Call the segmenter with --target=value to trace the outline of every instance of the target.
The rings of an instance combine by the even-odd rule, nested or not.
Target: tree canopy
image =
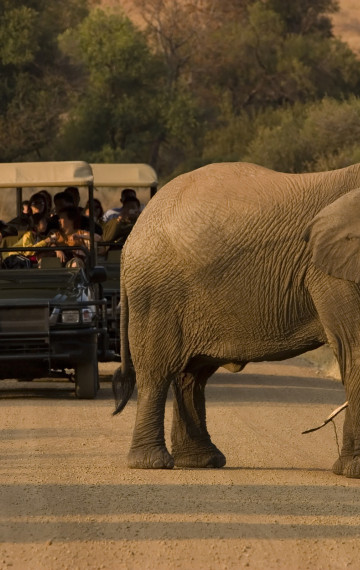
[[[85,17],[87,13],[86,0],[68,0],[64,10],[62,4],[45,2],[46,0],[17,1],[11,0],[3,0],[0,5],[0,160],[5,161],[23,160],[30,156],[40,156],[41,152],[57,134],[61,115],[67,104],[67,91],[71,84],[71,72],[58,45],[58,36],[72,23]]]
[[[103,10],[84,0],[63,0],[62,4],[38,0],[3,0],[0,4],[0,160],[5,161],[41,159],[83,159],[95,162],[150,162],[164,179],[207,162],[231,160],[247,160],[290,172],[343,166],[357,160],[359,154],[360,62],[348,45],[333,35],[331,16],[338,8],[336,0],[227,0],[133,0],[142,22],[136,24],[121,10]]]

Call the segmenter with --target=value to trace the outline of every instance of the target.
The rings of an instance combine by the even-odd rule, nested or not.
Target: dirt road
[[[227,467],[221,470],[140,471],[127,469],[126,462],[137,403],[132,400],[120,417],[112,418],[113,404],[109,382],[103,382],[98,400],[85,402],[75,400],[72,386],[66,383],[20,383],[9,381],[0,383],[1,426],[0,437],[1,470],[0,477],[0,567],[23,570],[92,569],[170,569],[174,568],[219,569],[359,569],[360,525],[360,481],[334,476],[330,470],[337,451],[333,424],[305,437],[300,431],[319,424],[333,409],[344,401],[343,388],[338,381],[322,377],[301,358],[281,363],[250,365],[239,375],[219,371],[208,385],[208,425],[214,441],[227,456]],[[171,405],[169,401],[166,418],[166,433],[170,433]],[[340,439],[342,416],[336,423]]]

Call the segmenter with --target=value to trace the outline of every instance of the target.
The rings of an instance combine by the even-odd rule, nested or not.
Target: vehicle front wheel
[[[97,393],[99,384],[98,373],[97,351],[94,349],[94,353],[90,361],[79,363],[75,366],[75,393],[77,398],[82,399],[91,399],[95,398]]]

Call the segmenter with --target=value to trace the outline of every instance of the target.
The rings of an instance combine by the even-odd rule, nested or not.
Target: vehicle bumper
[[[26,337],[20,333],[6,334],[0,332],[0,348],[0,363],[0,378],[26,378],[40,376],[51,375],[51,370],[57,369],[72,368],[77,364],[88,361],[92,356],[94,351],[98,351],[97,342],[98,338],[104,331],[94,326],[89,328],[50,331],[49,335],[31,335],[27,333]]]

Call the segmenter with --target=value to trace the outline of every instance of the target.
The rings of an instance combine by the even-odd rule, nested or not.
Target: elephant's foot
[[[173,455],[176,467],[191,468],[222,468],[226,463],[226,459],[222,452],[213,445],[206,449],[200,447],[199,450],[189,449],[189,450],[173,451]]]
[[[204,454],[200,455],[186,454],[179,456],[178,455],[174,458],[176,467],[191,468],[219,468],[223,467],[226,463],[226,459],[224,455],[220,452],[221,453]]]
[[[344,468],[343,475],[348,478],[360,478],[360,456],[358,456],[351,458],[351,459]]]
[[[160,448],[140,449],[136,448],[130,450],[128,457],[128,467],[136,469],[172,469],[174,466],[174,459],[163,446]]]
[[[345,475],[345,470],[347,466],[351,463],[353,459],[353,455],[348,455],[346,456],[341,456],[337,459],[333,465],[332,470],[334,474],[339,475]]]

